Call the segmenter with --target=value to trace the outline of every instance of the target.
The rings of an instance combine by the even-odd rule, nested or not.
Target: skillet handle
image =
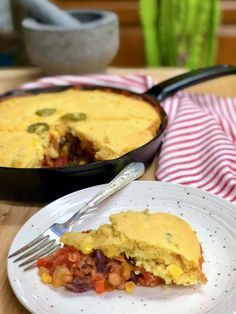
[[[236,74],[236,67],[229,65],[216,65],[214,66],[208,67],[195,70],[179,75],[164,81],[154,86],[144,93],[156,98],[160,102],[164,100],[168,97],[180,90],[184,88],[192,86],[205,81],[220,77],[225,75],[229,75]]]

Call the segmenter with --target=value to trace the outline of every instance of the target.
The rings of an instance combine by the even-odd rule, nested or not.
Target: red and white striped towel
[[[232,202],[236,203],[236,99],[221,97],[205,94],[195,94],[179,93],[163,102],[162,105],[166,111],[169,119],[168,126],[166,130],[158,167],[157,174],[158,179],[162,181],[177,183],[196,187],[208,191],[224,198]],[[33,88],[57,85],[77,84],[104,85],[130,89],[141,94],[156,83],[150,76],[133,74],[120,76],[108,75],[73,76],[67,75],[42,78],[37,81],[23,85],[23,88]]]
[[[178,94],[175,97],[168,99],[162,104],[169,116],[169,122],[161,152],[159,165],[157,173],[158,178],[162,181],[172,182],[191,186],[206,190],[224,198],[232,202],[236,202],[236,99],[221,97],[205,94]]]
[[[37,80],[37,81],[27,83],[21,86],[21,88],[28,88],[26,89],[45,87],[56,86],[54,85],[64,86],[69,84],[74,85],[78,84],[81,85],[88,85],[107,86],[128,89],[134,92],[141,93],[152,87],[156,83],[151,76],[143,75],[141,74],[137,75],[133,74],[125,75],[111,75],[97,74],[95,75],[79,76],[69,75],[65,75],[49,77],[45,77]]]

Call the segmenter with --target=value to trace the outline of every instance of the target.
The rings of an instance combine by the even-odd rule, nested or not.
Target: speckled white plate
[[[148,288],[138,287],[133,295],[120,291],[98,295],[93,291],[80,294],[67,291],[63,288],[54,289],[50,286],[41,283],[36,269],[24,273],[12,260],[8,260],[8,275],[10,283],[17,297],[28,310],[36,314],[66,313],[70,314],[77,313],[95,314],[99,313],[108,314],[148,314],[152,313],[171,314],[175,313],[188,314],[200,314],[204,313],[221,314],[231,314],[236,313],[236,207],[219,198],[199,190],[178,185],[156,182],[138,181],[131,184],[108,200],[97,210],[84,217],[76,227],[77,230],[97,228],[101,223],[107,222],[110,214],[124,210],[132,209],[140,211],[147,207],[152,211],[170,212],[188,221],[195,230],[202,244],[205,259],[204,270],[209,282],[205,285],[194,287],[170,287],[166,290],[162,287]],[[55,221],[62,221],[68,218],[83,202],[93,196],[102,186],[95,186],[66,196],[46,206],[31,218],[20,230],[13,241],[10,252],[14,251],[35,237]]]

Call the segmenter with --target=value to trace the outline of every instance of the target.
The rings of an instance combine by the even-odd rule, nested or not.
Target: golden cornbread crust
[[[89,254],[94,250],[100,249],[107,257],[112,258],[124,254],[135,261],[135,265],[143,268],[147,271],[164,280],[166,284],[174,283],[178,285],[194,285],[198,283],[206,283],[206,278],[202,271],[202,264],[203,260],[202,249],[196,234],[187,222],[174,215],[166,213],[151,213],[147,211],[140,212],[129,211],[116,214],[110,216],[110,224],[101,225],[97,230],[90,231],[89,233],[77,232],[70,232],[66,233],[61,237],[61,241],[66,245],[73,247],[85,254]]]
[[[81,147],[86,146],[93,155],[94,160],[104,160],[113,159],[118,157],[145,144],[155,137],[160,127],[161,121],[160,113],[150,104],[144,100],[112,92],[95,90],[95,91],[74,89],[73,88],[61,92],[13,97],[1,101],[0,108],[0,166],[9,167],[34,168],[42,166],[46,154],[53,159],[58,158],[58,152],[51,144],[51,138],[56,139],[59,145],[62,137],[67,133],[80,140]],[[35,126],[41,126],[36,130]],[[76,118],[80,115],[79,119]]]

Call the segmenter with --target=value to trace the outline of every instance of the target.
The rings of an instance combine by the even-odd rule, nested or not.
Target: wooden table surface
[[[0,202],[0,251],[0,266],[0,314],[10,313],[8,314],[28,313],[28,312],[15,297],[12,291],[7,278],[6,266],[8,251],[12,241],[17,232],[21,227],[39,208],[28,205],[29,206],[1,201]],[[0,93],[16,87],[23,83],[40,77],[40,73],[37,69],[30,68],[26,69],[22,69],[0,70]],[[236,96],[236,75],[220,78],[191,88],[190,90],[198,92],[208,92],[220,95]],[[149,74],[159,81],[166,79],[184,72],[183,69],[170,68],[148,69],[123,69],[109,68],[108,73],[124,74],[125,73],[142,73]],[[155,180],[155,176],[156,160],[155,160],[142,178],[142,180]]]

